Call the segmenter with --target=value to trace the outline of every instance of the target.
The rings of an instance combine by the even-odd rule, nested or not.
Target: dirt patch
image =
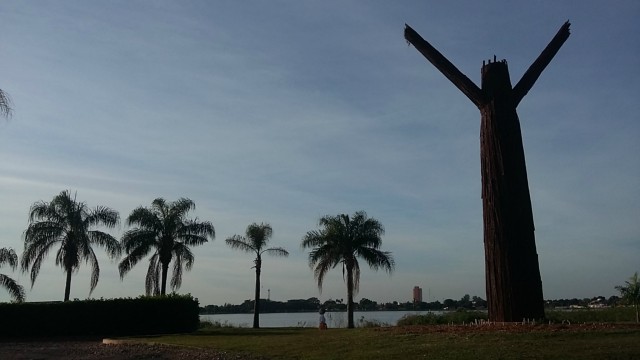
[[[259,358],[225,353],[225,352],[206,349],[197,349],[172,346],[141,344],[103,344],[101,340],[60,340],[58,341],[34,341],[0,342],[0,359],[7,360],[115,360],[176,360],[180,359],[207,360],[254,360]]]

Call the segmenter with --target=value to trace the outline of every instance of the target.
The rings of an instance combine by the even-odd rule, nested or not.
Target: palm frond
[[[208,238],[215,239],[215,230],[213,224],[207,221],[200,222],[196,219],[192,220],[185,221],[179,232],[179,237],[188,245],[200,245],[207,242]]]
[[[246,227],[246,236],[253,245],[253,246],[259,253],[263,247],[268,243],[273,233],[272,227],[267,223],[263,223],[259,224],[253,223]]]
[[[319,230],[315,230],[307,232],[303,239],[300,246],[303,248],[311,248],[323,245],[327,240],[327,235],[325,231]]]
[[[176,247],[174,247],[174,253],[176,258],[180,258],[180,260],[188,271],[190,271],[192,267],[195,260],[194,256],[192,252],[189,247],[183,244],[178,243]]]
[[[85,222],[89,228],[89,226],[97,226],[102,225],[108,228],[113,228],[118,225],[120,220],[119,213],[116,211],[107,207],[102,206],[98,206],[92,211],[91,211],[85,219]]]
[[[157,233],[151,230],[146,229],[142,228],[135,228],[125,232],[120,240],[121,246],[125,253],[131,253],[136,249],[141,247],[144,248],[149,248],[157,246]]]
[[[318,288],[320,293],[322,292],[322,287],[325,275],[330,269],[334,268],[336,264],[329,258],[321,258],[316,264],[314,271],[314,277],[317,281]]]
[[[395,260],[390,252],[382,251],[374,248],[362,247],[357,250],[356,254],[364,259],[372,269],[377,270],[381,268],[390,273],[395,269]]]
[[[31,284],[31,288],[33,288],[33,286],[38,275],[43,261],[47,254],[47,252],[40,252],[32,259],[31,266],[30,278]],[[29,265],[27,264],[25,271],[27,270]]]
[[[177,218],[181,219],[185,217],[188,212],[195,209],[195,203],[191,200],[187,198],[181,198],[169,204],[170,213]]]
[[[354,257],[353,268],[353,283],[354,287],[353,292],[354,290],[354,295],[357,295],[359,291],[360,279],[360,269],[358,261]]]
[[[89,248],[89,252],[87,257],[87,261],[90,265],[92,269],[90,279],[90,288],[89,297],[96,287],[98,283],[100,273],[100,269],[98,261],[93,249]]]
[[[160,280],[160,269],[159,254],[155,253],[149,260],[149,264],[147,272],[145,279],[145,291],[146,295],[158,295],[160,292],[159,288]]]
[[[4,116],[6,119],[11,118],[12,114],[12,110],[13,111],[11,106],[12,102],[8,94],[1,89],[0,90],[0,115]]]
[[[175,291],[181,287],[182,281],[183,268],[182,263],[182,258],[178,256],[177,255],[174,259],[173,270],[170,285],[173,291]]]
[[[45,258],[54,245],[61,241],[55,236],[42,236],[38,233],[31,236],[32,242],[25,241],[25,248],[22,254],[21,261],[21,268],[22,272],[28,271],[29,267],[32,266],[31,275],[31,279],[32,287],[39,272],[42,260]]]
[[[18,262],[18,258],[14,250],[10,248],[0,248],[0,266],[1,266],[6,263],[14,270],[16,269],[19,263]]]
[[[89,231],[87,235],[89,240],[91,244],[94,244],[104,248],[110,258],[116,258],[120,257],[122,252],[122,248],[120,242],[111,235],[100,231]]]
[[[289,253],[286,249],[279,247],[275,247],[277,248],[270,248],[263,250],[262,254],[263,253],[267,253],[266,254],[274,256],[279,256],[286,257],[290,254]]]
[[[121,279],[123,279],[126,274],[141,260],[150,252],[152,248],[150,244],[146,246],[140,246],[132,249],[132,251],[119,263],[118,267]]]
[[[249,240],[242,236],[238,235],[233,235],[233,236],[225,240],[226,244],[233,249],[238,249],[242,251],[249,252],[253,252],[257,253],[258,251]]]
[[[24,288],[20,285],[13,279],[3,274],[0,274],[0,287],[4,287],[9,293],[11,297],[15,300],[22,303],[25,299],[25,293]]]
[[[159,217],[151,210],[144,207],[139,207],[134,209],[127,218],[127,226],[138,226],[143,229],[152,230],[161,229],[161,223]]]

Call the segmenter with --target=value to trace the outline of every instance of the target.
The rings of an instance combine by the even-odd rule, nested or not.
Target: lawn
[[[258,329],[236,328],[211,328],[190,334],[161,336],[149,338],[137,338],[141,341],[201,348],[213,348],[231,353],[248,354],[275,359],[478,359],[640,359],[640,326],[603,324],[594,325],[493,325],[449,326],[445,325],[344,329],[331,329],[324,331],[308,328],[278,328]]]

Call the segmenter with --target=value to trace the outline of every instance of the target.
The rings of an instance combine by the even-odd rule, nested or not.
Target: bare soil
[[[59,340],[17,341],[0,341],[0,359],[5,360],[104,360],[176,360],[180,359],[207,360],[255,360],[259,358],[238,355],[207,349],[197,349],[174,346],[143,344],[103,344],[101,339],[81,340],[60,339]]]

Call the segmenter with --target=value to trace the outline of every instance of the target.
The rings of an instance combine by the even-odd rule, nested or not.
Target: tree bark
[[[513,102],[508,69],[505,61],[486,64],[482,69],[482,88],[490,101],[481,107],[481,161],[486,283],[489,316],[489,320],[498,322],[520,321],[524,318],[531,319],[540,319],[544,317],[542,288],[535,242],[533,217],[519,120]]]
[[[261,264],[261,259],[259,255],[255,262],[256,266],[256,275],[255,294],[254,309],[253,328],[259,328],[259,324],[260,302],[260,286]]]
[[[347,286],[348,290],[347,303],[347,307],[348,323],[347,328],[355,328],[354,321],[354,309],[353,296],[354,290],[353,269],[353,265],[349,264],[346,265],[347,269]]]
[[[66,273],[65,292],[64,296],[64,300],[65,302],[69,301],[70,295],[70,288],[71,284],[72,270],[67,268]]]
[[[161,263],[162,268],[161,279],[161,288],[160,295],[163,296],[166,294],[166,285],[168,273],[169,262],[163,263],[165,262]]]
[[[461,72],[445,57],[436,49],[409,26],[405,24],[405,29],[404,33],[405,39],[409,42],[439,70],[479,108],[485,102],[484,95],[477,85],[471,81],[468,77]]]
[[[513,106],[516,107],[531,88],[542,72],[551,61],[560,48],[568,38],[570,34],[570,23],[567,21],[559,30],[552,40],[524,74],[520,80],[513,89]]]

